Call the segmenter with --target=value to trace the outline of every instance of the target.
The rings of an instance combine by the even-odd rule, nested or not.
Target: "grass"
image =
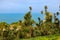
[[[25,39],[14,39],[17,40],[60,40],[60,34],[56,34],[54,35],[43,36],[39,36],[31,38]],[[0,39],[1,40],[1,36]]]
[[[39,36],[34,38],[26,39],[19,39],[22,40],[60,40],[60,35],[57,34],[55,35],[44,36]]]

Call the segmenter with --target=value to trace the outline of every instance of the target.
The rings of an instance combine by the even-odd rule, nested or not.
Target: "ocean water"
[[[14,13],[16,14],[11,13],[7,14],[9,13],[5,14],[0,14],[0,22],[6,22],[10,24],[10,23],[19,21],[20,20],[24,20],[24,15],[26,14],[22,13]],[[34,12],[32,15],[32,19],[37,22],[38,22],[38,17],[42,18],[40,19],[43,20],[44,19],[44,15],[43,15],[39,13],[35,13],[35,15]]]
[[[0,12],[0,22],[8,22],[6,23],[11,24],[13,22],[18,22],[20,20],[24,20],[24,15],[26,14],[22,13],[14,13],[16,14],[12,13],[8,13],[2,14]],[[44,15],[39,13],[34,13],[36,14],[32,13],[32,19],[36,22],[38,22],[38,17],[42,18],[40,19],[43,20],[44,20]],[[60,21],[60,14],[58,17]]]

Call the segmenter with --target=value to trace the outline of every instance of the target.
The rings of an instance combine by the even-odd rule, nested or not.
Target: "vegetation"
[[[34,38],[26,39],[19,39],[22,40],[60,40],[60,35],[59,34],[57,35],[56,33],[55,35],[51,35],[45,36],[38,36]]]
[[[24,21],[20,20],[17,22],[16,22],[9,24],[5,22],[0,22],[0,39],[3,40],[16,40],[20,39],[24,40],[21,38],[25,38],[26,39],[27,38],[31,38],[31,40],[33,40],[33,38],[30,37],[36,37],[36,39],[37,39],[40,40],[38,39],[44,40],[49,40],[47,39],[51,40],[55,40],[55,38],[53,39],[47,38],[49,37],[44,37],[45,36],[47,35],[60,34],[60,24],[59,26],[60,22],[60,21],[57,17],[59,14],[59,12],[54,13],[54,14],[50,12],[48,12],[48,7],[46,6],[44,7],[45,11],[41,11],[41,14],[45,14],[45,19],[43,20],[42,21],[40,17],[37,18],[39,22],[40,23],[36,23],[32,18],[31,12],[32,14],[31,10],[32,12],[32,7],[30,5],[29,10],[30,11],[26,13],[24,17]],[[39,36],[43,36],[43,38],[44,39],[41,39],[42,37],[37,37]],[[52,21],[54,18],[54,22]],[[53,37],[52,36],[52,38],[53,38]],[[29,39],[27,39],[27,40],[28,40]],[[35,40],[35,39],[34,39],[34,40]]]

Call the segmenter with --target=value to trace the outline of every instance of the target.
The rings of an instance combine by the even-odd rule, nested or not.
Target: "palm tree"
[[[31,5],[29,8],[30,12],[32,9]]]
[[[56,27],[59,27],[59,19],[57,18],[55,18],[55,23]]]
[[[59,26],[60,22],[59,24],[59,19],[55,17],[55,22],[56,26]],[[58,12],[56,12],[57,17],[60,13]],[[60,8],[60,6],[58,7]],[[58,10],[60,11],[60,9]]]
[[[58,17],[59,13],[59,12],[57,12],[56,14]]]
[[[24,19],[26,19],[24,21],[25,25],[30,25],[31,19],[31,15],[29,11],[26,15],[25,13]]]
[[[40,26],[40,21],[41,21],[40,17],[38,17],[39,23]]]
[[[59,12],[60,10],[60,4],[59,6]]]
[[[45,12],[47,12],[48,7],[47,6],[43,7],[45,8]]]
[[[59,6],[59,13],[60,11],[60,4]],[[59,27],[60,25],[60,19],[59,21]]]
[[[25,14],[24,19],[24,23],[27,27],[27,25],[32,25],[33,22],[31,18],[32,18],[31,12],[32,8],[31,6],[29,7],[30,11]]]
[[[41,14],[43,14],[43,11],[41,11]]]

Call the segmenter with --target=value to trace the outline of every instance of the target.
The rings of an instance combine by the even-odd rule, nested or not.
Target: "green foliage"
[[[34,23],[34,19],[33,21],[31,17],[33,16],[31,16],[31,12],[29,12],[25,14],[24,18],[25,20],[24,19],[24,24],[25,26],[29,26],[33,24]]]
[[[45,13],[45,19],[44,20],[46,21],[41,20],[39,16],[38,19],[39,23],[36,23],[32,18],[31,12],[32,8],[33,7],[29,7],[30,11],[25,14],[23,22],[22,20],[17,21],[19,22],[14,22],[10,24],[8,24],[5,22],[1,22],[0,25],[0,36],[4,37],[3,38],[3,40],[11,40],[25,38],[29,38],[39,36],[43,36],[57,34],[59,34],[60,32],[59,19],[55,17],[57,17],[59,14],[59,12],[55,13],[58,15],[56,16],[54,13],[54,19],[52,13],[48,12],[47,8],[48,10],[48,7],[47,6],[43,7],[45,8],[45,12],[41,11],[42,15],[43,14]],[[50,39],[46,37],[42,37],[44,38],[42,39],[40,37],[36,38],[35,40],[39,39],[37,40],[43,40],[43,39],[46,40],[55,40],[55,37],[54,39]],[[52,18],[55,20],[53,24],[52,22]],[[11,30],[12,28],[14,30]],[[11,29],[10,28],[11,26]]]

